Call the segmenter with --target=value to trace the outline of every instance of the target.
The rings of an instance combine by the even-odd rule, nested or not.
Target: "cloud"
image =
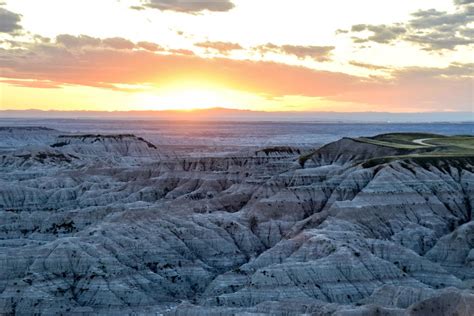
[[[451,63],[448,67],[440,68],[432,67],[434,68],[418,67],[411,67],[398,69],[393,71],[392,74],[398,78],[409,78],[412,80],[427,78],[427,77],[441,79],[447,77],[458,79],[465,78],[473,78],[474,70],[474,63]]]
[[[178,54],[191,55],[195,54],[192,51],[183,49],[167,49],[153,42],[142,41],[135,43],[127,39],[119,37],[101,39],[85,35],[80,35],[76,36],[67,34],[61,34],[56,37],[56,46],[62,47],[66,48],[67,51],[74,52],[78,50],[93,49],[131,50],[137,50],[139,49],[151,52],[166,52]],[[45,44],[49,43],[51,40],[47,38],[39,37],[39,42]],[[11,47],[16,46],[18,47],[25,44],[20,42],[12,42]]]
[[[308,57],[320,61],[328,61],[330,54],[335,48],[334,46],[301,46],[287,45],[283,45],[282,50],[287,54],[294,55],[299,58],[303,59]]]
[[[454,0],[454,4],[458,6],[466,5],[470,4],[474,4],[474,0]]]
[[[437,29],[448,26],[448,30],[457,27],[466,25],[468,23],[473,21],[473,17],[474,11],[469,8],[473,7],[467,7],[461,9],[454,13],[449,13],[442,11],[438,11],[434,9],[426,10],[421,10],[414,13],[411,15],[415,18],[409,21],[409,25],[414,28],[419,29],[428,29],[432,28]]]
[[[194,55],[174,54],[169,50],[162,54],[142,49],[117,49],[101,44],[97,46],[66,46],[62,43],[32,43],[19,49],[0,49],[0,71],[5,79],[16,85],[53,87],[70,84],[120,90],[123,85],[143,85],[161,87],[170,84],[196,80],[214,83],[233,89],[275,97],[289,95],[296,95],[323,98],[329,100],[353,102],[378,105],[385,109],[404,107],[419,110],[442,110],[449,107],[459,110],[470,110],[472,105],[472,64],[453,64],[445,68],[408,68],[389,70],[392,78],[363,78],[337,72],[323,71],[273,62],[242,60],[235,60],[228,58],[204,58]],[[79,38],[88,43],[91,39]]]
[[[134,10],[139,11],[145,10],[146,9],[142,6],[130,6],[130,9]]]
[[[435,51],[444,50],[453,50],[460,46],[467,46],[474,43],[474,35],[472,27],[468,25],[474,22],[474,1],[462,0],[455,0],[457,7],[455,12],[450,13],[433,9],[427,10],[422,10],[412,13],[412,17],[407,23],[397,23],[389,25],[380,25],[360,24],[352,26],[350,31],[353,35],[352,39],[356,43],[374,42],[382,44],[388,44],[398,41],[403,41],[413,43],[420,46],[425,50]],[[338,30],[336,34],[343,34],[343,30]]]
[[[137,44],[138,47],[152,52],[160,51],[164,50],[161,46],[155,43],[143,41],[139,42]]]
[[[102,42],[102,40],[101,39],[88,36],[84,35],[74,36],[66,34],[61,34],[56,37],[56,42],[68,48],[74,48],[76,49],[86,47],[96,47],[101,46]]]
[[[472,32],[472,28],[468,28],[468,24],[474,22],[474,6],[470,5],[473,1],[457,1],[459,5],[463,5],[460,9],[453,13],[448,13],[431,9],[419,11],[413,14],[414,19],[411,20],[408,25],[414,31],[406,36],[405,40],[413,42],[422,46],[427,50],[441,50],[445,49],[452,50],[459,46],[466,46],[474,43],[474,37]]]
[[[262,54],[270,52],[281,54],[291,55],[295,56],[300,59],[310,58],[320,62],[329,61],[331,53],[335,48],[334,46],[313,46],[291,45],[285,45],[279,46],[271,43],[267,43],[269,44],[259,46],[254,48]]]
[[[370,41],[384,44],[389,43],[394,40],[398,38],[402,34],[406,33],[406,29],[400,24],[396,25],[375,25],[360,24],[352,26],[351,31],[354,32],[360,32],[367,31],[373,33],[365,38],[356,37],[355,40],[359,43],[366,42],[370,42]]]
[[[122,49],[129,50],[134,48],[139,47],[143,48],[144,42],[142,42],[142,46],[138,46],[129,40],[122,38],[118,37],[102,39],[88,36],[84,35],[75,36],[66,34],[61,34],[56,37],[56,43],[57,43],[69,49],[79,49],[95,47],[106,47],[114,49]],[[152,43],[148,43],[147,47],[150,48]]]
[[[195,43],[195,46],[207,49],[211,49],[216,51],[222,54],[227,54],[232,51],[235,50],[240,50],[244,48],[240,45],[240,44],[228,42],[221,42],[219,41],[215,42],[210,41]]]
[[[471,34],[462,33],[470,36],[468,37],[452,36],[451,34],[447,34],[438,32],[431,32],[430,34],[418,35],[410,35],[405,38],[405,40],[418,44],[424,47],[425,50],[433,51],[440,50],[453,50],[459,46],[466,46],[474,44],[474,39]]]
[[[52,82],[47,81],[31,80],[17,80],[14,79],[10,80],[0,80],[0,83],[2,83],[20,87],[38,88],[45,89],[56,89],[61,88],[60,84]]]
[[[19,24],[21,20],[21,15],[19,14],[14,13],[3,8],[0,8],[0,33],[8,33],[12,34],[22,30],[22,26]]]
[[[377,65],[370,64],[361,62],[353,61],[351,61],[348,63],[354,66],[368,69],[373,70],[389,70],[390,68],[385,66]]]
[[[228,11],[234,8],[234,4],[228,0],[163,0],[142,0],[142,7],[145,7],[157,9],[165,11],[173,11],[185,13],[195,14],[205,10],[209,11],[218,12],[223,12]]]
[[[134,43],[129,40],[123,38],[117,37],[113,38],[108,38],[103,40],[103,44],[114,49],[132,49],[136,47]]]
[[[169,52],[176,55],[192,56],[196,54],[191,50],[185,49],[170,49]]]

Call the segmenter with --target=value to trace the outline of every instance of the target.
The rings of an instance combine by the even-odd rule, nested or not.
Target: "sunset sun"
[[[137,101],[137,105],[141,108],[152,110],[187,110],[202,109],[218,107],[230,107],[235,106],[235,100],[232,99],[231,92],[217,89],[193,88],[176,88],[154,93],[150,92],[144,93],[139,93],[136,95]]]

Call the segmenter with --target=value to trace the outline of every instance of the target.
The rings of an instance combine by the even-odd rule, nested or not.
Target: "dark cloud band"
[[[329,61],[332,51],[336,48],[333,46],[320,46],[288,45],[283,45],[279,46],[271,43],[267,43],[269,44],[261,45],[254,49],[263,54],[270,52],[280,54],[291,55],[295,56],[300,59],[309,58],[321,62]]]
[[[412,19],[405,23],[399,23],[388,25],[379,25],[361,24],[352,26],[351,30],[352,38],[355,43],[360,43],[373,42],[383,44],[388,44],[398,41],[404,41],[414,43],[423,47],[423,49],[432,51],[441,50],[453,50],[460,46],[466,46],[474,44],[474,36],[473,29],[469,25],[474,22],[474,0],[456,0],[457,10],[451,13],[440,11],[434,9],[417,11],[412,14]],[[349,32],[346,30],[339,30],[337,34],[343,34]],[[369,36],[363,36],[362,32],[368,32]]]
[[[3,8],[0,8],[0,33],[14,33],[19,31],[23,28],[20,24],[21,19],[21,15],[19,14],[14,13]]]

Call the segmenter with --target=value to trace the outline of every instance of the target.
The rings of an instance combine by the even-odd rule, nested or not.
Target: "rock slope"
[[[130,135],[57,135],[53,138],[46,137],[38,144],[18,143],[15,149],[2,152],[0,158],[0,314],[51,314],[84,313],[101,314],[152,313],[176,315],[292,314],[346,315],[472,315],[474,311],[474,227],[471,207],[474,202],[474,159],[467,157],[421,161],[409,158],[368,165],[363,163],[369,158],[406,154],[401,150],[345,139],[319,149],[301,164],[302,150],[289,147],[269,148],[212,157],[173,156],[143,139]]]

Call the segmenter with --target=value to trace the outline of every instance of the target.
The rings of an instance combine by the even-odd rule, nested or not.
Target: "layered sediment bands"
[[[464,160],[454,167],[415,160],[394,161],[367,167],[361,161],[374,153],[366,148],[353,150],[353,140],[342,140],[326,153],[324,149],[302,168],[298,162],[302,150],[291,148],[273,148],[212,157],[193,158],[173,155],[133,135],[106,136],[88,135],[59,138],[66,144],[44,143],[57,155],[74,156],[71,162],[49,160],[27,165],[14,162],[15,151],[32,150],[25,146],[5,154],[0,171],[0,314],[112,313],[136,312],[181,315],[215,315],[243,313],[341,315],[422,315],[432,310],[440,315],[471,315],[473,310],[474,268],[474,228],[472,220],[474,166]],[[390,154],[384,146],[377,154]]]
[[[56,142],[50,145],[54,148],[62,148],[66,151],[71,151],[79,154],[96,156],[102,153],[106,153],[121,156],[136,156],[140,157],[155,156],[158,154],[156,146],[142,138],[127,134],[113,135],[88,135],[62,135],[58,136]]]
[[[17,149],[20,147],[28,145],[41,145],[48,144],[55,141],[56,137],[60,136],[60,132],[56,130],[44,127],[4,127],[0,126],[0,149]]]
[[[427,258],[432,261],[439,263],[445,269],[463,280],[470,280],[474,279],[474,222],[471,221],[457,228],[451,233],[439,239],[435,245],[425,256]]]

